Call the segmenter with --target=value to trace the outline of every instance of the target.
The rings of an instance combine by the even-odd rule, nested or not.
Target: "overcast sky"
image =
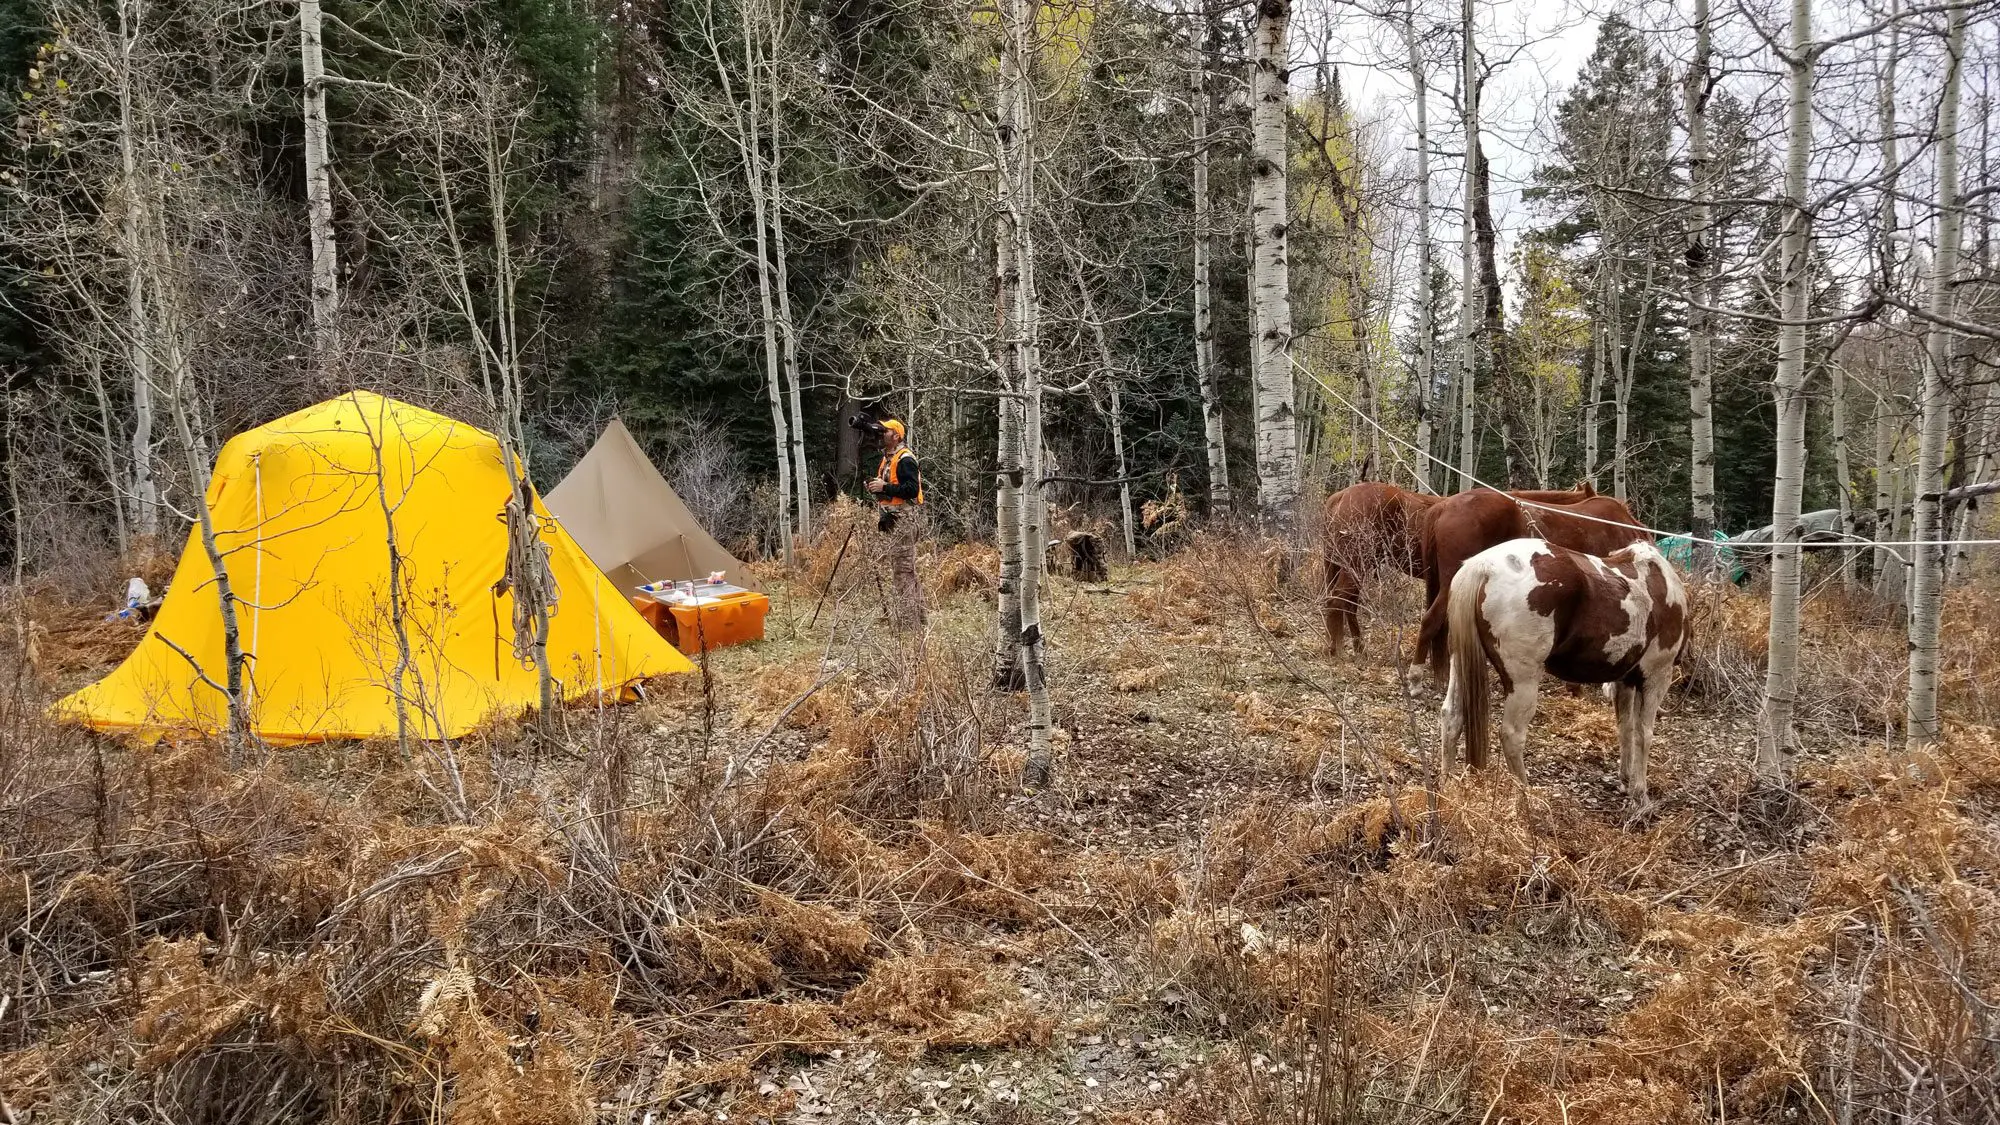
[[[1648,39],[1678,75],[1691,48],[1689,0],[1476,0],[1475,19],[1482,55],[1493,72],[1483,95],[1480,132],[1493,169],[1492,201],[1503,250],[1533,221],[1521,197],[1538,163],[1548,158],[1556,139],[1553,111],[1591,53],[1605,12],[1618,12],[1648,31]],[[1405,0],[1294,0],[1293,83],[1302,90],[1313,85],[1320,64],[1336,65],[1350,104],[1363,121],[1375,123],[1385,154],[1408,153],[1413,119],[1406,50],[1395,24],[1364,9],[1398,13]],[[1836,192],[1875,173],[1877,38],[1848,40],[1821,57],[1815,84],[1814,192]],[[1463,143],[1454,102],[1457,0],[1416,0],[1419,24],[1432,30],[1430,119],[1433,136],[1433,236],[1447,247],[1457,240]],[[1749,27],[1750,15],[1782,37],[1788,17],[1777,0],[1715,1],[1717,67],[1726,73],[1722,83],[1748,103],[1761,104],[1766,146],[1774,156],[1782,147],[1782,66]],[[1935,114],[1939,49],[1934,12],[1905,29],[1897,97],[1905,130],[1919,128]],[[1876,22],[1889,0],[1814,0],[1815,36],[1833,39]],[[1969,46],[1967,130],[1984,125],[1973,101],[1988,86],[1996,33],[1990,25],[1974,28]],[[1878,205],[1858,196],[1847,199],[1848,222],[1823,215],[1821,238],[1837,238]],[[1906,176],[1920,183],[1929,173],[1926,155],[1905,144]]]
[[[1475,18],[1483,57],[1494,72],[1482,95],[1482,139],[1493,170],[1492,200],[1503,256],[1528,219],[1520,195],[1553,138],[1551,113],[1592,50],[1600,20],[1594,13],[1566,0],[1480,0]],[[1333,0],[1302,0],[1297,4],[1292,51],[1294,84],[1302,89],[1313,86],[1322,63],[1336,67],[1349,103],[1362,120],[1377,123],[1385,149],[1408,153],[1414,127],[1413,102],[1405,48],[1399,30],[1388,22]],[[1419,11],[1429,8],[1436,33],[1430,56],[1433,218],[1434,238],[1447,247],[1458,239],[1458,200],[1462,178],[1460,124],[1454,102],[1457,3],[1419,2]]]

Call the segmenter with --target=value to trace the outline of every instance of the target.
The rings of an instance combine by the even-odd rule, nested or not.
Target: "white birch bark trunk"
[[[757,206],[756,247],[759,255],[758,268],[759,295],[763,313],[763,335],[767,390],[771,406],[777,475],[780,546],[786,567],[793,566],[795,559],[794,513],[792,493],[793,474],[789,469],[790,435],[785,398],[781,384],[782,363],[775,317],[771,268],[767,255],[767,233],[762,206]]]
[[[1616,391],[1616,418],[1614,457],[1615,472],[1614,495],[1622,501],[1629,500],[1630,447],[1629,440],[1630,407],[1638,357],[1648,329],[1652,304],[1653,264],[1649,263],[1632,332],[1624,349],[1618,372]]]
[[[1077,288],[1084,317],[1097,354],[1100,374],[1107,388],[1109,408],[1107,421],[1111,432],[1119,493],[1122,538],[1128,560],[1136,555],[1136,542],[1129,473],[1123,430],[1125,419],[1122,402],[1121,376],[1102,321],[1090,292],[1080,257],[1073,254],[1069,256],[1073,280]]]
[[[1597,323],[1592,325],[1592,364],[1588,390],[1583,412],[1583,466],[1585,479],[1595,488],[1598,478],[1600,450],[1600,407],[1606,370],[1606,335],[1610,330],[1607,313],[1608,278],[1601,268],[1598,272],[1596,298],[1599,315]]]
[[[1909,687],[1906,716],[1907,737],[1912,745],[1935,745],[1939,737],[1937,672],[1945,555],[1941,496],[1946,433],[1950,410],[1950,367],[1953,350],[1953,334],[1935,323],[1927,331],[1914,516],[1913,574],[1911,587]],[[1954,312],[1953,284],[1957,270],[1963,221],[1958,199],[1958,121],[1966,24],[1966,6],[1952,6],[1948,17],[1946,73],[1937,116],[1937,241],[1932,260],[1929,304],[1932,315],[1950,320]]]
[[[1912,449],[1908,459],[1901,464],[1897,485],[1898,528],[1894,541],[1907,543],[1915,539],[1915,511],[1914,498],[1917,479],[1916,453]],[[1897,592],[1898,602],[1907,609],[1913,596],[1915,571],[1913,549],[1904,547],[1905,556],[1912,561],[1901,568],[1902,580]],[[1899,440],[1906,435],[1899,434]]]
[[[1212,210],[1209,180],[1210,142],[1208,128],[1212,97],[1205,49],[1199,30],[1205,21],[1190,21],[1193,126],[1194,290],[1193,296],[1196,363],[1202,404],[1209,487],[1209,511],[1212,518],[1225,519],[1231,514],[1232,500],[1225,440],[1220,375],[1216,365],[1212,307]]]
[[[1295,386],[1290,363],[1292,327],[1288,262],[1288,204],[1289,44],[1290,0],[1258,0],[1251,70],[1252,177],[1251,186],[1253,363],[1257,405],[1257,435],[1260,506],[1281,529],[1294,526],[1300,487]]]
[[[1969,427],[1980,434],[1977,467],[1970,481],[1977,483],[1992,481],[2000,467],[2000,394],[1990,381],[1979,391],[1975,422]],[[1974,118],[1979,124],[1979,135],[1974,147],[1978,154],[1977,183],[1992,184],[1991,154],[1991,61],[1983,59],[1980,67],[1981,87]],[[1979,509],[1984,498],[1966,500],[1961,507],[1953,538],[1961,542],[1952,554],[1945,579],[1947,587],[1961,581],[1970,565],[1974,548],[1964,542],[1977,537]],[[1992,207],[1981,207],[1977,213],[1974,260],[1983,276],[1992,276]],[[1993,299],[1994,287],[1991,283],[1969,289],[1970,297],[1960,305]]]
[[[1021,511],[1024,470],[1022,459],[1023,406],[1016,394],[1005,394],[998,401],[997,483],[995,508],[997,548],[1000,556],[995,644],[992,685],[1000,690],[1019,691],[1025,687],[1020,657],[1021,608],[1020,593],[1024,573]],[[1011,311],[999,328],[1005,336],[1016,332]],[[1014,382],[1011,372],[1004,378],[1007,387],[1012,389]],[[1002,367],[1012,367],[1011,359],[1002,359]]]
[[[1621,348],[1613,348],[1612,353],[1614,375],[1613,386],[1614,427],[1612,456],[1613,474],[1613,495],[1622,501],[1628,499],[1627,460],[1629,417],[1629,404],[1630,372]]]
[[[1900,174],[1898,127],[1897,86],[1901,46],[1899,0],[1889,0],[1889,13],[1887,57],[1880,65],[1876,92],[1883,180],[1880,206],[1876,252],[1878,256],[1876,285],[1883,294],[1895,292],[1897,255],[1896,244],[1900,226],[1897,205]]]
[[[1413,468],[1418,492],[1432,492],[1433,475],[1428,455],[1434,454],[1432,397],[1435,374],[1435,314],[1432,291],[1433,251],[1431,240],[1431,213],[1427,75],[1416,23],[1415,0],[1406,0],[1403,20],[1413,97],[1415,160],[1418,334],[1416,413],[1416,444],[1418,451]]]
[[[1121,378],[1114,370],[1110,372],[1108,390],[1110,409],[1110,426],[1112,431],[1116,469],[1119,484],[1120,514],[1125,551],[1128,561],[1136,556],[1136,536],[1131,485],[1131,475],[1127,457],[1124,436],[1125,416],[1122,403]]]
[[[1532,381],[1534,401],[1536,433],[1534,437],[1535,457],[1535,477],[1538,489],[1550,489],[1554,456],[1556,427],[1554,419],[1550,417],[1550,407],[1547,388],[1541,379],[1536,379]]]
[[[1607,285],[1608,313],[1606,328],[1611,335],[1606,349],[1612,384],[1614,427],[1612,458],[1613,476],[1613,494],[1622,501],[1627,498],[1626,457],[1629,416],[1627,401],[1630,378],[1623,336],[1623,275],[1622,262],[1609,266],[1612,271]]]
[[[1897,200],[1900,162],[1898,153],[1896,85],[1900,54],[1899,0],[1890,0],[1887,57],[1880,65],[1876,92],[1883,180],[1875,252],[1877,256],[1875,285],[1880,293],[1894,293],[1896,285],[1896,241],[1899,231]],[[1895,527],[1899,517],[1897,502],[1893,500],[1896,479],[1894,466],[1896,439],[1900,424],[1891,419],[1891,386],[1886,367],[1880,370],[1875,410],[1876,438],[1875,484],[1876,502],[1875,538],[1879,541],[1896,540]],[[1873,578],[1878,596],[1901,601],[1904,568],[1892,548],[1878,547],[1874,551]]]
[[[1758,733],[1757,770],[1768,782],[1783,782],[1797,747],[1793,718],[1796,700],[1801,584],[1798,522],[1805,464],[1805,320],[1810,310],[1810,217],[1807,208],[1807,161],[1812,142],[1811,95],[1816,58],[1811,29],[1811,0],[1791,0],[1786,158],[1783,197],[1781,316],[1774,387],[1777,420],[1767,677]]]
[[[1001,93],[1013,103],[1014,159],[1002,172],[1015,177],[1011,195],[1018,281],[1015,288],[1017,344],[1012,353],[1017,366],[1016,379],[1022,393],[1021,438],[1024,478],[1020,498],[1019,648],[1023,682],[1029,697],[1028,745],[1023,781],[1030,789],[1045,786],[1050,778],[1052,710],[1047,684],[1046,645],[1039,603],[1047,543],[1041,377],[1038,350],[1038,298],[1035,275],[1034,225],[1037,147],[1032,76],[1036,6],[1032,0],[1009,0],[1009,40],[1004,49],[1016,57]]]
[[[761,315],[767,394],[771,404],[778,497],[779,531],[782,556],[788,568],[795,564],[793,473],[790,468],[791,436],[783,384],[783,361],[779,333],[769,239],[771,220],[768,180],[758,135],[763,115],[763,92],[753,61],[745,93],[747,105],[737,116],[737,144],[743,164],[745,181],[752,199],[756,269]],[[718,53],[714,60],[727,99],[735,101],[725,64]],[[746,15],[742,16],[746,49],[756,42]]]
[[[160,531],[160,499],[154,460],[155,405],[151,323],[147,297],[144,237],[152,194],[139,169],[138,140],[133,103],[133,52],[141,33],[142,0],[119,0],[120,58],[118,89],[120,119],[119,146],[125,203],[121,226],[120,251],[126,262],[126,349],[131,372],[132,426],[129,438],[130,473],[129,500],[133,533],[143,539],[155,539]]]
[[[778,55],[784,28],[781,14],[771,10],[770,48],[765,58],[765,77],[768,82],[770,158],[767,163],[769,179],[769,198],[778,326],[789,409],[788,432],[794,498],[796,505],[796,536],[810,538],[812,519],[811,486],[806,451],[798,341],[789,293],[788,250],[784,224],[785,197],[783,188],[781,135],[783,98],[779,78]],[[904,418],[907,425],[914,426],[914,418]],[[755,84],[757,77],[753,72],[750,83]]]
[[[1445,385],[1437,401],[1437,414],[1443,421],[1434,431],[1434,442],[1437,446],[1439,480],[1435,490],[1441,494],[1452,488],[1457,458],[1457,420],[1460,383],[1460,369],[1454,349],[1442,357],[1446,370]]]
[[[1709,198],[1712,194],[1707,110],[1711,83],[1711,36],[1709,0],[1694,0],[1695,48],[1683,91],[1690,136],[1689,185],[1691,200],[1688,236],[1689,367],[1691,531],[1697,571],[1706,571],[1712,561],[1711,536],[1715,526],[1712,347],[1714,319],[1701,306],[1715,307],[1715,256],[1719,247],[1712,242]]]
[[[166,405],[182,450],[184,469],[193,495],[199,539],[210,567],[223,629],[224,665],[222,682],[215,681],[212,669],[202,669],[184,649],[178,650],[200,679],[223,693],[226,712],[225,733],[235,765],[241,763],[240,751],[251,730],[245,653],[242,645],[238,598],[207,502],[210,462],[194,416],[192,376],[179,337],[181,328],[172,302],[162,291],[167,287],[161,275],[167,242],[165,228],[154,226],[155,238],[142,261],[148,290],[160,296],[153,311],[158,318],[157,355],[165,379]]]
[[[1000,555],[993,679],[996,689],[1018,691],[1026,687],[1021,657],[1021,595],[1026,571],[1023,546],[1024,428],[1020,353],[1026,345],[1026,326],[1021,323],[1023,273],[1021,229],[1025,213],[1018,195],[1017,173],[1021,135],[1019,94],[1021,63],[1014,23],[1013,0],[1008,1],[999,53],[996,91],[994,253],[996,298],[995,353],[1002,396],[998,401],[997,475],[995,508],[996,542]]]
[[[324,380],[336,358],[339,291],[337,246],[332,219],[329,130],[322,42],[322,0],[299,0],[301,74],[304,86],[303,111],[305,176],[311,249],[310,290],[315,373]]]
[[[1472,0],[1461,0],[1461,92],[1465,141],[1465,160],[1462,197],[1460,337],[1460,399],[1458,481],[1453,491],[1471,489],[1477,473],[1479,444],[1476,423],[1477,369],[1480,351],[1478,344],[1484,306],[1482,278],[1477,261],[1476,233],[1473,214],[1480,130],[1479,81]]]
[[[1980,124],[1978,147],[1979,157],[1978,170],[1979,184],[1989,184],[1993,182],[1991,130],[1993,107],[1991,84],[1994,68],[1993,59],[1981,59],[1981,91],[1978,104],[1977,118]],[[1978,214],[1977,253],[1976,259],[1983,271],[1990,271],[1994,264],[1992,253],[1994,243],[1992,235],[1993,207],[1981,207]],[[1989,284],[1980,288],[1990,294],[1993,286]]]

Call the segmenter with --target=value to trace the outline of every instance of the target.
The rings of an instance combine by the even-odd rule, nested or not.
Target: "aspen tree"
[[[1252,361],[1256,394],[1257,456],[1261,507],[1281,527],[1291,527],[1296,517],[1300,482],[1294,376],[1291,368],[1292,320],[1288,254],[1289,25],[1292,13],[1289,0],[1259,0],[1256,10],[1251,67],[1251,263]]]
[[[1811,296],[1811,218],[1807,197],[1807,163],[1813,136],[1811,97],[1817,49],[1811,37],[1811,0],[1790,0],[1790,43],[1783,59],[1788,70],[1787,145],[1782,200],[1780,325],[1774,388],[1777,421],[1767,676],[1758,732],[1757,769],[1767,781],[1783,781],[1797,747],[1793,719],[1797,688],[1801,586],[1800,515],[1805,465],[1805,425],[1808,402],[1805,385],[1805,331]]]
[[[1706,569],[1712,555],[1710,544],[1716,516],[1715,507],[1713,404],[1713,317],[1706,309],[1718,306],[1710,197],[1713,193],[1709,146],[1708,107],[1711,90],[1711,28],[1709,0],[1694,0],[1694,56],[1685,78],[1683,96],[1689,134],[1689,181],[1690,211],[1686,252],[1688,299],[1691,532],[1698,569]]]
[[[1897,240],[1899,233],[1897,201],[1900,166],[1898,151],[1898,113],[1895,90],[1901,50],[1898,0],[1890,0],[1887,29],[1887,53],[1879,68],[1876,91],[1883,181],[1876,239],[1875,285],[1880,293],[1893,293],[1896,284]],[[1894,459],[1898,424],[1890,418],[1891,397],[1886,364],[1879,364],[1877,372],[1882,384],[1876,388],[1876,540],[1893,540],[1898,513],[1893,498]],[[1877,594],[1900,601],[1904,569],[1891,548],[1875,548],[1873,571]]]
[[[313,361],[316,375],[324,379],[337,351],[338,284],[338,255],[332,217],[329,128],[326,100],[326,78],[322,45],[323,17],[321,0],[299,0],[301,78],[304,86],[303,108],[304,148],[308,222],[311,248],[310,296],[313,331]]]
[[[1192,75],[1194,255],[1193,306],[1197,374],[1201,393],[1209,484],[1209,510],[1212,517],[1225,518],[1231,513],[1232,499],[1226,451],[1222,401],[1213,325],[1212,264],[1213,219],[1209,177],[1211,140],[1208,126],[1213,99],[1204,36],[1197,33],[1206,19],[1190,25],[1190,70]]]
[[[1459,375],[1459,441],[1457,490],[1471,489],[1477,472],[1479,443],[1476,425],[1477,377],[1483,299],[1482,276],[1478,268],[1475,225],[1473,213],[1477,182],[1480,119],[1478,66],[1473,17],[1473,0],[1461,0],[1461,40],[1460,85],[1465,147],[1462,201]]]
[[[1420,493],[1432,491],[1432,470],[1426,454],[1433,454],[1432,392],[1435,375],[1435,312],[1432,293],[1433,249],[1431,238],[1431,214],[1427,74],[1416,22],[1415,0],[1406,0],[1402,19],[1413,95],[1416,221],[1418,339],[1415,442],[1419,453],[1414,459],[1415,482]]]
[[[155,396],[152,349],[152,326],[146,287],[144,235],[154,200],[149,178],[140,175],[135,97],[134,53],[143,31],[144,0],[119,0],[117,90],[119,113],[118,141],[122,200],[120,251],[124,258],[126,298],[126,349],[131,372],[130,491],[131,521],[134,534],[147,540],[159,535],[161,503],[154,462]]]
[[[1929,307],[1935,320],[1928,329],[1921,401],[1921,426],[1916,473],[1912,559],[1913,565],[1909,621],[1910,655],[1906,724],[1908,740],[1914,745],[1934,744],[1939,736],[1937,672],[1945,555],[1941,497],[1946,429],[1951,408],[1949,380],[1954,334],[1941,323],[1953,318],[1955,309],[1952,287],[1957,272],[1962,221],[1958,192],[1958,120],[1968,6],[1960,3],[1949,10],[1944,82],[1937,115],[1936,199],[1937,238],[1931,264]]]

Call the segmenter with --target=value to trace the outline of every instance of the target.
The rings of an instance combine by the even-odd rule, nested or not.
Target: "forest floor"
[[[1824,584],[1809,604],[1799,759],[1790,791],[1758,786],[1750,770],[1765,618],[1753,595],[1703,590],[1693,656],[1659,723],[1649,812],[1635,817],[1615,785],[1615,723],[1604,699],[1544,686],[1521,789],[1501,772],[1435,778],[1436,688],[1399,666],[1420,592],[1399,578],[1371,590],[1369,657],[1329,660],[1313,594],[1279,554],[1198,537],[1168,560],[1115,568],[1104,584],[1051,579],[1046,605],[1057,725],[1054,785],[1021,792],[1023,699],[991,691],[990,550],[961,546],[926,558],[934,618],[922,645],[889,634],[874,571],[853,564],[823,597],[837,535],[824,535],[790,582],[773,573],[767,641],[723,651],[628,708],[570,710],[566,737],[538,741],[515,729],[403,759],[389,746],[133,748],[45,723],[45,700],[101,671],[137,637],[47,593],[33,603],[40,660],[13,678],[0,763],[0,922],[9,934],[0,1001],[0,1094],[46,1121],[654,1122],[1420,1122],[1993,1121],[2000,1112],[2000,738],[1992,727],[2000,611],[1977,589],[1954,598],[1946,654],[1950,736],[1931,753],[1883,743],[1899,705],[1903,642],[1891,614]]]

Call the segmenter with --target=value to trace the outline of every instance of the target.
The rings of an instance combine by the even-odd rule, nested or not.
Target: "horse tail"
[[[1479,625],[1479,613],[1488,578],[1483,568],[1468,567],[1454,579],[1448,610],[1451,682],[1456,684],[1457,698],[1465,732],[1468,762],[1475,770],[1487,765],[1489,749],[1488,655],[1484,646]]]
[[[1442,679],[1448,671],[1449,649],[1447,642],[1449,605],[1453,602],[1446,590],[1429,602],[1420,621],[1416,649],[1416,661],[1429,667],[1435,676]]]
[[[1337,656],[1343,639],[1346,605],[1340,594],[1340,589],[1344,568],[1339,558],[1341,547],[1339,531],[1329,529],[1325,532],[1322,553],[1323,609],[1330,653]]]
[[[1416,646],[1416,658],[1419,663],[1428,663],[1436,673],[1442,671],[1446,662],[1439,635],[1445,623],[1438,604],[1447,594],[1440,580],[1435,525],[1426,515],[1418,540],[1420,567],[1426,590],[1425,612],[1421,621]]]

